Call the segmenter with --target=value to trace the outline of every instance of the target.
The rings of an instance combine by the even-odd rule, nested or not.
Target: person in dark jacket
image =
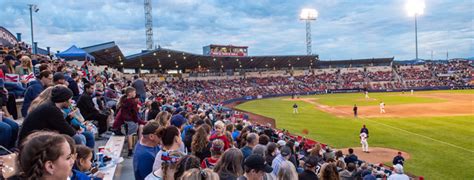
[[[317,169],[316,169],[318,165],[318,158],[313,156],[310,156],[305,159],[304,167],[304,171],[298,175],[298,179],[301,180],[318,180],[317,174]]]
[[[107,122],[108,116],[109,115],[101,113],[98,109],[95,108],[92,98],[91,94],[92,95],[94,91],[94,85],[87,82],[84,86],[84,92],[79,98],[77,103],[77,107],[79,108],[81,113],[86,120],[97,120],[98,122],[98,130],[99,136],[107,131]]]
[[[32,101],[47,87],[52,85],[53,77],[53,73],[52,75],[51,71],[46,70],[41,72],[40,73],[36,80],[30,82],[28,87],[25,92],[24,97],[24,101],[21,110],[22,116],[25,117],[27,116],[27,112]]]
[[[72,137],[76,135],[76,132],[72,126],[68,123],[69,115],[66,120],[61,109],[70,106],[70,101],[72,97],[72,93],[67,87],[61,86],[55,86],[52,91],[50,101],[44,103],[40,105],[29,113],[25,119],[20,130],[19,137],[19,143],[28,135],[35,131],[42,130],[50,130],[59,132],[60,134],[64,134],[68,135]]]
[[[80,96],[79,89],[77,82],[78,79],[80,78],[78,73],[76,72],[74,72],[70,74],[70,77],[68,74],[66,75],[65,76],[68,83],[69,84],[68,87],[73,93],[73,100],[77,100],[79,97]]]
[[[402,153],[403,152],[398,152],[397,157],[396,155],[393,159],[393,165],[399,164],[403,166],[404,164],[405,159],[403,158]]]
[[[345,163],[348,164],[350,163],[359,164],[358,159],[358,157],[354,154],[354,150],[351,148],[348,149],[349,154],[344,158]]]

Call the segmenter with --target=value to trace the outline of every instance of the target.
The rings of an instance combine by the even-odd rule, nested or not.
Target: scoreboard
[[[204,46],[203,49],[203,53],[204,55],[220,57],[224,56],[239,57],[248,56],[248,48],[247,46],[243,46],[223,45],[216,45],[210,44],[212,45]]]

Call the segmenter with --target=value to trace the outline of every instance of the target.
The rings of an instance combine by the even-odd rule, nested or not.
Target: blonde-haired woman
[[[15,73],[20,75],[28,75],[33,72],[33,68],[32,61],[28,56],[22,56],[20,59],[21,64],[15,68]]]
[[[184,173],[181,178],[178,179],[183,180],[219,180],[219,178],[218,174],[214,172],[210,169],[202,169],[202,170],[198,168],[193,168],[184,172]]]
[[[55,86],[50,86],[52,87],[49,87],[44,90],[32,101],[28,110],[28,114],[29,113],[35,109],[37,107],[45,102],[46,102],[51,98],[51,94],[52,90]]]

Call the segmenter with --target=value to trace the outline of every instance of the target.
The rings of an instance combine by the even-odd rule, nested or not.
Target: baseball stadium
[[[404,3],[391,1],[409,13],[407,32],[400,32],[399,23],[370,24],[393,28],[381,34],[365,34],[360,41],[365,42],[376,36],[377,42],[351,43],[343,38],[335,43],[313,38],[334,38],[332,34],[322,35],[346,26],[356,29],[365,23],[347,23],[358,18],[371,18],[385,14],[374,10],[379,6],[365,2],[351,3],[350,7],[340,2],[306,2],[304,8],[283,2],[271,5],[266,2],[247,2],[232,6],[236,13],[210,2],[144,0],[144,2],[88,2],[102,8],[72,11],[85,16],[80,21],[64,14],[65,29],[53,22],[62,14],[40,11],[52,2],[0,2],[0,31],[0,179],[135,179],[139,180],[170,179],[216,180],[221,179],[278,180],[311,179],[336,180],[397,179],[474,179],[474,153],[474,66],[473,41],[472,16],[460,28],[458,36],[437,40],[443,30],[433,33],[433,29],[418,29],[418,21],[429,21],[438,16],[423,14],[432,13],[440,6],[452,7],[448,21],[466,21],[465,16],[472,15],[473,3],[431,2],[408,0]],[[245,12],[273,5],[295,14],[300,31],[258,30],[247,39],[231,29],[253,28],[244,23],[257,22],[272,27],[259,19],[281,17],[266,11],[244,18],[243,23],[229,25],[216,19],[206,26],[186,19],[180,24],[172,14],[198,11],[194,18],[221,16],[244,16]],[[283,45],[276,45],[277,53],[269,47],[260,47],[259,36],[265,40],[277,38],[280,33],[286,33]],[[323,14],[332,12],[322,7],[336,7],[349,11],[340,19],[331,19]],[[398,45],[383,34],[390,33],[397,37],[409,33],[411,39]],[[134,23],[125,20],[138,16],[143,22],[143,11],[145,20],[136,38]],[[99,16],[120,19],[105,26],[97,22]],[[174,22],[180,25],[154,24],[157,19]],[[159,29],[158,37],[162,42],[154,40],[153,28]],[[65,3],[64,8],[76,8],[81,4]],[[91,31],[79,24],[84,22],[93,27]],[[376,51],[371,43],[384,47]],[[159,3],[158,13],[151,10]],[[343,46],[357,46],[352,51]],[[446,47],[453,51],[439,53]],[[318,27],[320,20],[326,27]],[[458,46],[454,45],[450,38],[455,39]],[[386,21],[396,15],[387,15]],[[421,40],[419,52],[418,32]],[[358,58],[348,58],[344,53]],[[181,5],[183,10],[173,8]],[[452,27],[445,27],[449,33]]]

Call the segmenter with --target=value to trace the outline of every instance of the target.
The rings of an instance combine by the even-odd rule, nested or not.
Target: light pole
[[[30,16],[30,23],[31,27],[30,25],[31,33],[31,40],[32,50],[33,54],[36,54],[36,47],[32,47],[34,46],[33,24],[33,17],[32,15],[34,10],[34,12],[38,12],[39,11],[39,7],[38,9],[37,5],[33,4],[28,4],[29,8]]]
[[[405,5],[405,8],[409,16],[414,16],[415,20],[415,37],[416,55],[416,60],[418,60],[418,49],[417,30],[417,19],[418,15],[422,15],[424,12],[425,4],[424,0],[408,0]]]
[[[300,20],[304,20],[306,23],[306,38],[307,54],[310,55],[312,54],[311,49],[312,49],[311,40],[311,21],[312,21],[316,20],[318,16],[318,12],[314,9],[310,9],[304,8],[306,9],[302,9],[300,16]]]

